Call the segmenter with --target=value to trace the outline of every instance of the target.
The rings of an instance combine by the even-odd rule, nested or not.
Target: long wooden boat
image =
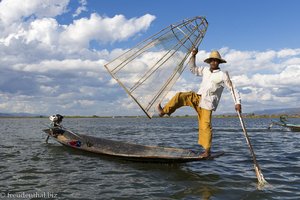
[[[142,145],[119,141],[95,137],[82,134],[75,133],[60,126],[52,127],[42,130],[48,134],[47,142],[50,136],[58,142],[68,147],[80,150],[94,153],[105,156],[111,156],[127,160],[146,162],[174,163],[180,163],[196,161],[209,160],[220,156],[224,154],[224,152],[218,152],[212,153],[210,157],[202,158],[200,154],[191,150],[178,148],[169,147],[149,146]]]

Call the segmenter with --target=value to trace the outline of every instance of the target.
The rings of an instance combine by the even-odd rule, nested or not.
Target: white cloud
[[[85,0],[79,0],[80,6],[81,7],[78,7],[73,15],[73,17],[76,17],[80,15],[83,11],[87,11],[88,10],[86,6],[87,5],[87,1]]]
[[[155,18],[153,15],[147,14],[139,18],[133,18],[128,20],[122,15],[117,15],[112,18],[102,17],[95,13],[94,13],[88,18],[82,18],[74,21],[71,25],[67,26],[63,32],[61,33],[60,42],[63,45],[67,45],[68,47],[81,48],[87,48],[91,40],[95,40],[101,43],[113,43],[113,42],[125,40],[139,32],[148,29],[151,23]]]
[[[20,24],[12,30],[7,30],[3,32],[11,31],[9,33],[0,35],[0,42],[6,46],[13,45],[13,41],[19,45],[29,44],[33,43],[38,47],[44,46],[45,50],[49,48],[54,51],[60,51],[72,53],[88,49],[91,41],[97,41],[100,43],[112,43],[118,41],[126,40],[136,34],[147,29],[155,18],[154,16],[147,14],[139,18],[127,19],[122,15],[117,15],[112,18],[102,17],[95,13],[94,13],[88,18],[83,18],[73,21],[73,23],[69,25],[64,25],[58,24],[57,20],[53,18],[43,18],[34,20],[29,23],[24,22]]]
[[[277,52],[279,58],[283,58],[287,57],[300,55],[300,49],[283,49]]]
[[[63,13],[66,11],[66,8],[69,2],[69,0],[43,0],[45,1],[37,0],[3,0],[0,4],[0,20],[1,24],[8,25],[18,22],[21,22],[28,18],[33,17],[39,18],[46,17],[54,17]]]
[[[40,89],[43,93],[48,94],[55,94],[56,92],[56,91],[60,89],[60,86],[48,86],[40,85]]]
[[[59,39],[59,32],[60,26],[62,29],[61,25],[59,25],[55,19],[51,18],[44,18],[42,19],[38,19],[30,23],[29,27],[28,27],[27,31],[24,31],[24,39],[26,44],[36,41],[44,44],[49,47],[58,45],[56,41]]]
[[[73,59],[65,59],[63,60],[44,60],[39,63],[28,64],[24,63],[14,65],[12,68],[15,70],[29,72],[41,72],[43,73],[49,71],[53,71],[58,72],[62,71],[77,72],[84,71],[89,72],[93,71],[96,72],[100,72],[104,70],[102,66],[103,66],[105,62],[104,60],[94,61],[89,60]]]

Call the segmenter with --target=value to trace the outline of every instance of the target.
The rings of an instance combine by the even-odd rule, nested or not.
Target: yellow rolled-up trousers
[[[163,111],[165,114],[170,115],[177,109],[183,106],[189,106],[193,108],[194,108],[198,115],[199,134],[198,137],[198,144],[202,146],[205,150],[210,150],[212,141],[212,133],[211,118],[212,112],[211,110],[207,110],[200,107],[199,108],[199,104],[201,97],[202,96],[195,94],[197,93],[190,91],[192,92],[180,92],[178,93],[164,106]]]

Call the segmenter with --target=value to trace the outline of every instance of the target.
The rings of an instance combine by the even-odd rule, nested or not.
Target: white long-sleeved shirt
[[[216,110],[220,100],[224,87],[224,86],[228,88],[230,91],[230,81],[228,76],[223,72],[219,69],[217,70],[213,70],[213,72],[211,72],[209,67],[198,67],[193,63],[195,62],[191,62],[189,63],[190,67],[190,71],[194,74],[198,76],[202,76],[202,82],[198,91],[197,94],[201,95],[201,99],[198,105],[202,108],[215,111]],[[241,98],[239,93],[237,89],[236,89],[233,84],[233,87],[236,98],[235,104],[241,104]]]

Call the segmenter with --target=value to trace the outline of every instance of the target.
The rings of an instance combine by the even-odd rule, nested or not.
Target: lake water
[[[210,161],[204,161],[173,165],[132,162],[90,154],[83,153],[69,149],[50,139],[48,144],[45,143],[46,134],[41,131],[50,123],[49,119],[0,119],[1,130],[0,139],[0,169],[1,173],[0,182],[0,199],[108,199],[128,199],[132,200],[149,199],[222,199],[226,200],[255,199],[300,199],[300,132],[294,132],[278,127],[266,130],[272,119],[245,119],[247,130],[263,174],[269,184],[261,190],[257,189],[257,181],[253,167],[252,158],[238,119],[213,119],[214,134],[213,139],[213,151],[226,151],[225,155]],[[67,119],[62,122],[64,126],[76,132],[111,139],[131,142],[148,145],[167,146],[202,150],[197,144],[198,132],[197,118],[165,118],[155,119],[139,118],[105,119],[96,118],[86,119]],[[296,123],[300,123],[300,119],[289,119]]]

